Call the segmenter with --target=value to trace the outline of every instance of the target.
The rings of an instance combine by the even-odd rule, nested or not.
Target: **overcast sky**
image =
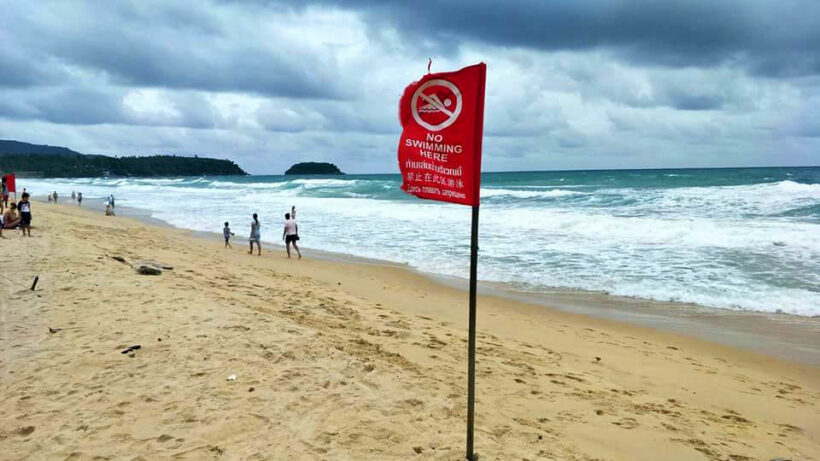
[[[253,174],[279,173],[297,161],[331,161],[350,173],[397,173],[398,100],[405,86],[426,72],[427,57],[433,57],[433,71],[448,71],[481,61],[488,64],[484,156],[484,171],[616,168],[800,165],[820,165],[820,0],[673,0],[377,1],[57,1],[0,1],[0,138],[66,146],[84,153],[116,155],[141,154],[196,154],[232,159]]]

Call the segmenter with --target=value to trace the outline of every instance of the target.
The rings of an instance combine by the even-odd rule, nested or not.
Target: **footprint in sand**
[[[26,437],[30,435],[35,431],[35,427],[33,426],[25,426],[19,428],[14,431],[15,434],[22,437]]]
[[[630,417],[626,417],[618,421],[613,422],[612,424],[619,426],[625,429],[633,429],[639,426],[639,422],[635,419]]]

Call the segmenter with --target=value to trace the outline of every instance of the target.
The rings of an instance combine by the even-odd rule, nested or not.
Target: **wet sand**
[[[462,459],[464,443],[466,376],[466,297],[463,291],[399,267],[318,259],[286,260],[280,247],[259,257],[247,255],[246,240],[237,238],[233,250],[223,250],[221,242],[194,238],[185,231],[157,227],[124,217],[106,218],[96,211],[37,203],[31,240],[9,231],[3,243],[3,299],[0,314],[0,445],[8,458],[244,459]],[[503,297],[483,295],[479,298],[476,446],[483,459],[820,459],[820,369],[810,361],[789,361],[666,331],[551,309]],[[111,256],[133,261],[149,258],[175,266],[158,276],[143,276]],[[37,291],[26,290],[34,275],[41,276]],[[135,343],[143,346],[131,355],[120,352]]]

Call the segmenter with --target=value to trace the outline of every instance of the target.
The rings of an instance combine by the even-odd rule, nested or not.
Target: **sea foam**
[[[483,177],[479,279],[513,284],[518,289],[540,291],[560,287],[603,292],[615,295],[697,304],[722,308],[820,316],[820,169],[717,170],[530,173],[489,174]],[[173,225],[200,231],[218,232],[226,219],[239,236],[247,235],[251,213],[258,213],[262,222],[262,242],[278,242],[284,213],[297,205],[302,245],[312,248],[404,263],[424,272],[464,277],[468,276],[470,208],[419,200],[405,195],[395,174],[322,178],[269,177],[66,179],[21,179],[20,186],[41,194],[57,189],[64,198],[74,189],[89,197],[117,196],[118,204],[151,210],[152,215]]]

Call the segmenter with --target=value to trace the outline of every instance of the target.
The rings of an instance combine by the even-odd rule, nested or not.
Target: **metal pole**
[[[466,459],[469,461],[474,461],[474,417],[475,383],[475,354],[476,332],[476,303],[477,273],[478,230],[479,210],[479,206],[472,206],[472,213],[471,249],[470,270],[469,301],[469,326],[468,349],[468,401],[467,424],[467,448]]]

